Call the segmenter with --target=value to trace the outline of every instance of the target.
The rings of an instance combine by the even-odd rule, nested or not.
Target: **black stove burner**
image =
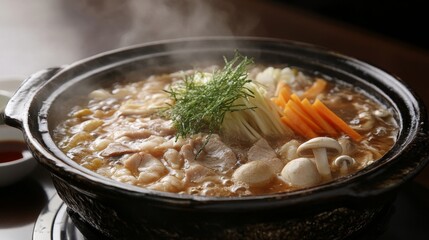
[[[397,239],[406,239],[421,240],[426,239],[429,235],[429,221],[426,220],[429,215],[429,193],[428,189],[417,184],[413,183],[405,186],[399,193],[392,207],[387,208],[386,217],[390,217],[387,227],[382,235],[377,238],[378,240]],[[40,214],[35,225],[33,233],[33,240],[80,240],[91,239],[91,240],[106,239],[98,231],[82,221],[79,215],[69,210],[57,194],[50,201]],[[368,234],[364,236],[360,235],[352,239],[368,239]],[[386,219],[379,219],[379,221],[386,221]],[[374,237],[369,238],[374,240]]]

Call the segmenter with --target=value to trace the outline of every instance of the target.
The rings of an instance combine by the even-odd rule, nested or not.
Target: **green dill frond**
[[[242,104],[233,104],[237,99],[253,97],[253,93],[245,87],[246,83],[252,82],[248,79],[247,68],[253,61],[236,53],[233,59],[229,61],[224,57],[225,64],[224,68],[215,71],[209,81],[201,81],[202,73],[195,73],[185,77],[182,83],[172,86],[168,92],[174,103],[169,110],[170,116],[177,131],[177,137],[185,137],[202,132],[211,134],[219,131],[226,113],[231,112],[244,110],[250,108]]]

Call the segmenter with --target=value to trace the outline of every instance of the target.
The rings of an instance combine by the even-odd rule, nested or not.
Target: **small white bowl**
[[[31,155],[30,151],[21,152],[23,156],[22,158],[6,162],[0,162],[0,187],[10,185],[20,180],[30,173],[36,166],[37,164],[36,160]],[[21,131],[15,128],[8,126],[4,125],[0,125],[0,145],[5,143],[9,141],[18,142],[24,143],[23,135]],[[2,157],[2,151],[0,151],[0,160]]]
[[[36,160],[34,159],[29,151],[22,152],[23,157],[22,158],[6,162],[0,161],[0,183],[0,187],[10,185],[20,180],[30,173],[34,169],[37,164]],[[8,101],[12,95],[21,82],[22,81],[10,79],[6,80],[4,79],[0,79],[1,86],[0,93],[0,115],[2,115],[5,107]],[[0,148],[5,147],[1,145],[9,141],[18,142],[24,143],[23,135],[21,131],[15,128],[8,126],[2,124],[3,122],[2,116],[0,116]],[[0,151],[0,160],[2,159],[2,151]]]
[[[8,102],[12,95],[10,92],[6,91],[0,89],[0,125],[3,124],[4,124],[3,115],[4,110]]]
[[[20,79],[12,78],[0,78],[0,124],[3,124],[3,112],[9,99],[11,98],[14,92],[18,89],[22,82]]]

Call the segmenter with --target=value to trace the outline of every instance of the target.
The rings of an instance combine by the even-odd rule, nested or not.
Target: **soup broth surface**
[[[340,81],[307,75],[294,68],[280,68],[252,65],[248,70],[247,77],[259,92],[252,91],[255,99],[260,92],[263,96],[262,101],[271,112],[257,106],[225,114],[225,120],[231,123],[220,128],[217,132],[202,131],[185,137],[178,136],[176,126],[169,115],[169,108],[175,104],[170,91],[176,84],[180,84],[188,76],[196,73],[201,74],[199,83],[203,84],[216,66],[200,70],[191,70],[147,77],[137,82],[123,84],[117,83],[109,88],[97,89],[89,94],[87,104],[73,107],[64,121],[55,128],[54,139],[61,150],[69,157],[82,166],[111,179],[145,188],[182,194],[192,194],[208,196],[242,196],[280,193],[318,185],[356,172],[382,157],[395,143],[398,128],[392,111],[351,86]],[[331,135],[317,129],[323,125],[316,119],[312,119],[317,137],[308,137],[307,130],[299,128],[305,126],[311,129],[311,124],[306,122],[299,113],[291,99],[280,99],[294,93],[303,104],[305,98],[311,104],[320,101],[362,137],[357,141],[348,134],[334,127],[336,134]],[[336,152],[327,151],[328,177],[318,168],[316,156],[304,156],[298,152],[298,148],[307,141],[319,137],[332,139],[341,146],[341,150]],[[335,159],[344,154],[354,159],[351,164],[337,164]],[[306,157],[294,171],[291,163],[286,172],[287,164]],[[236,127],[235,121],[246,121],[242,128]],[[287,174],[297,170],[295,181]],[[259,119],[260,114],[267,114],[264,118]],[[307,175],[312,176],[312,180],[305,179]],[[263,121],[262,126],[269,126],[265,128],[257,126]],[[284,93],[287,89],[291,94]],[[252,96],[247,97],[252,101]]]

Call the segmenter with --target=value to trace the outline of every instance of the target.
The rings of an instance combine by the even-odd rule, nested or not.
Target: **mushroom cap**
[[[274,179],[275,175],[272,171],[270,166],[262,161],[253,161],[244,164],[236,169],[232,176],[233,179],[239,181],[243,182],[253,187],[261,187],[266,185],[270,183]]]
[[[298,158],[293,160],[286,164],[281,173],[281,175],[286,182],[293,186],[304,187],[308,187],[317,185],[321,181],[321,177],[315,165],[310,158]]]
[[[302,143],[297,149],[297,152],[300,156],[305,157],[310,157],[314,156],[313,149],[321,148],[325,148],[327,153],[327,155],[336,155],[341,153],[342,152],[342,148],[340,144],[335,139],[327,137],[318,137],[311,139],[306,142]]]
[[[344,164],[342,163],[346,163],[348,167],[354,165],[356,163],[355,159],[347,155],[340,155],[342,156],[338,156],[334,161],[334,164],[339,167],[340,167]]]

